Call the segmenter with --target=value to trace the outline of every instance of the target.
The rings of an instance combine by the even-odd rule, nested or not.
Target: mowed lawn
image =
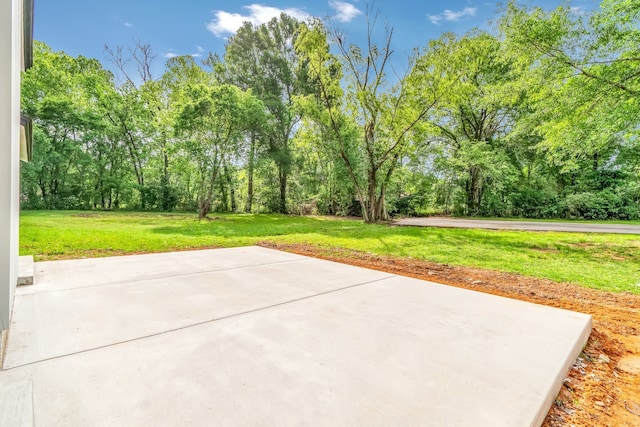
[[[212,215],[214,219],[198,221],[196,214],[176,214],[109,212],[27,211],[21,213],[20,230],[20,255],[34,255],[37,261],[119,255],[131,253],[157,252],[208,247],[227,247],[253,245],[262,241],[309,244],[328,249],[343,248],[375,254],[417,258],[444,264],[468,266],[517,273],[611,291],[627,291],[640,294],[640,235],[626,235],[427,228],[416,228],[365,224],[359,220],[324,217],[306,217],[275,215]]]

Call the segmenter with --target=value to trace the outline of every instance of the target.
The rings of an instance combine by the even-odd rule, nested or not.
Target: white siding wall
[[[18,272],[18,236],[19,214],[19,184],[20,98],[21,40],[22,0],[1,0],[0,5],[0,330],[8,328]]]

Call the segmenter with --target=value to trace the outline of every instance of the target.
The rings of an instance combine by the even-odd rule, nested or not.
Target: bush
[[[529,187],[524,187],[521,191],[514,193],[509,197],[511,206],[510,216],[515,216],[527,218],[539,218],[541,219],[556,218],[563,215],[564,210],[556,195],[552,193],[544,191],[540,189]]]
[[[426,196],[419,194],[414,194],[410,195],[404,196],[398,198],[393,205],[389,211],[390,215],[395,216],[399,215],[402,216],[418,216],[420,211],[422,211],[425,205],[426,201]]]
[[[145,210],[168,211],[173,211],[179,202],[179,190],[175,186],[158,184],[149,184],[141,188],[142,197],[145,199]]]
[[[612,219],[631,220],[640,218],[640,207],[631,194],[623,192],[615,192],[608,190],[597,192],[586,192],[570,195],[566,197],[566,216],[570,218],[593,220],[607,220]]]

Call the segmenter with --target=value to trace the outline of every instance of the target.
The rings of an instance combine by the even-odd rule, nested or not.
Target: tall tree
[[[210,85],[198,84],[188,88],[188,95],[179,115],[177,125],[177,131],[188,139],[184,141],[187,150],[200,165],[200,169],[204,172],[201,178],[201,192],[199,206],[199,218],[205,218],[210,211],[218,178],[225,173],[224,168],[229,162],[229,158],[237,149],[244,137],[244,133],[263,112],[264,107],[260,101],[247,92],[242,91],[234,86],[225,84],[219,85]]]
[[[640,112],[640,7],[635,0],[603,0],[599,10],[588,11],[561,6],[551,11],[523,7],[511,0],[500,22],[506,45],[523,68],[529,72],[525,74],[532,92],[537,123],[536,129],[543,138],[540,146],[565,170],[580,169],[580,160],[592,158],[616,145],[637,141]]]
[[[279,187],[279,198],[278,209],[282,214],[287,212],[287,193],[288,177],[291,172],[292,160],[290,142],[300,118],[294,106],[294,97],[305,90],[305,77],[299,64],[299,58],[294,48],[300,23],[294,18],[284,14],[258,27],[246,21],[235,35],[230,38],[227,45],[224,59],[229,83],[237,85],[244,90],[249,89],[263,102],[269,114],[269,123],[267,127],[265,138],[268,144],[270,154],[277,168]],[[251,139],[252,143],[249,154],[249,182],[252,186],[257,134],[254,133]],[[249,189],[249,197],[252,198],[253,190]],[[246,205],[251,207],[251,198]]]
[[[434,127],[434,137],[447,148],[441,153],[447,164],[461,174],[465,196],[466,214],[480,215],[485,190],[489,184],[495,190],[509,174],[511,167],[505,137],[515,124],[517,104],[520,100],[520,92],[515,84],[510,62],[502,56],[500,42],[491,35],[481,32],[473,32],[460,38],[452,34],[445,34],[437,41],[449,54],[441,59],[447,62],[448,72],[456,77],[455,82],[443,97],[437,109],[432,111],[429,118]]]
[[[393,31],[387,29],[382,45],[374,43],[374,32],[377,15],[368,13],[367,45],[363,48],[346,43],[344,36],[336,32],[333,36],[340,57],[330,53],[327,31],[319,21],[303,28],[296,47],[304,55],[309,75],[316,86],[315,108],[308,103],[313,97],[307,97],[306,108],[315,113],[316,120],[324,126],[344,162],[357,194],[365,221],[370,222],[385,220],[389,217],[386,207],[386,191],[399,161],[415,140],[421,138],[420,132],[428,113],[436,106],[450,84],[445,81],[449,76],[443,76],[431,71],[440,64],[431,62],[431,57],[441,54],[437,49],[430,50],[421,58],[413,63],[409,72],[403,78],[392,74],[390,62],[393,51],[391,46]],[[343,90],[342,81],[343,71],[346,79]],[[394,77],[399,80],[394,84]]]
[[[23,165],[23,190],[43,202],[40,206],[48,208],[72,208],[89,207],[95,192],[102,193],[107,179],[105,165],[117,162],[118,150],[111,150],[100,102],[107,93],[112,83],[110,74],[104,70],[98,61],[82,57],[74,58],[61,52],[53,52],[43,43],[35,43],[34,66],[24,75],[22,88],[23,108],[34,120],[35,126],[34,162]]]
[[[137,180],[140,201],[139,205],[144,211],[148,206],[149,193],[145,179],[150,151],[149,141],[153,140],[153,125],[156,121],[157,109],[151,104],[155,104],[150,97],[158,92],[151,90],[141,91],[142,86],[152,86],[154,80],[150,70],[155,56],[150,45],[136,41],[135,45],[125,50],[121,45],[114,49],[105,44],[105,51],[109,60],[119,70],[121,83],[110,97],[105,97],[103,101],[108,119],[119,135],[121,141],[127,148],[131,164]],[[131,63],[134,63],[135,72],[131,72]]]

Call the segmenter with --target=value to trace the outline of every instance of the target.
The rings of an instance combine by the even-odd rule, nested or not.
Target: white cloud
[[[198,45],[195,45],[196,51],[195,53],[188,54],[188,56],[190,56],[194,58],[199,58],[203,57],[205,50],[202,46]],[[179,53],[172,49],[170,51],[162,55],[164,58],[169,59],[184,55],[186,54]]]
[[[340,22],[346,23],[351,21],[358,16],[363,13],[353,5],[349,3],[344,2],[335,0],[329,0],[329,6],[336,10],[335,18]]]
[[[132,28],[135,26],[132,23],[128,22],[124,22],[123,25],[128,28]]]
[[[207,25],[207,29],[217,36],[221,37],[227,34],[234,34],[241,26],[245,22],[249,22],[255,25],[260,25],[268,22],[283,13],[299,20],[306,20],[311,16],[301,9],[295,8],[287,8],[283,9],[257,4],[252,4],[244,7],[248,12],[247,16],[239,13],[231,13],[220,10],[214,11],[214,19]]]
[[[477,12],[477,8],[473,7],[468,7],[458,11],[453,11],[448,9],[444,10],[441,14],[435,15],[428,15],[428,19],[434,24],[438,25],[442,21],[454,22],[466,17],[470,17],[475,16]]]
[[[193,53],[189,55],[193,57],[195,58],[199,58],[202,57],[205,50],[202,46],[198,45],[196,45],[196,53]]]

